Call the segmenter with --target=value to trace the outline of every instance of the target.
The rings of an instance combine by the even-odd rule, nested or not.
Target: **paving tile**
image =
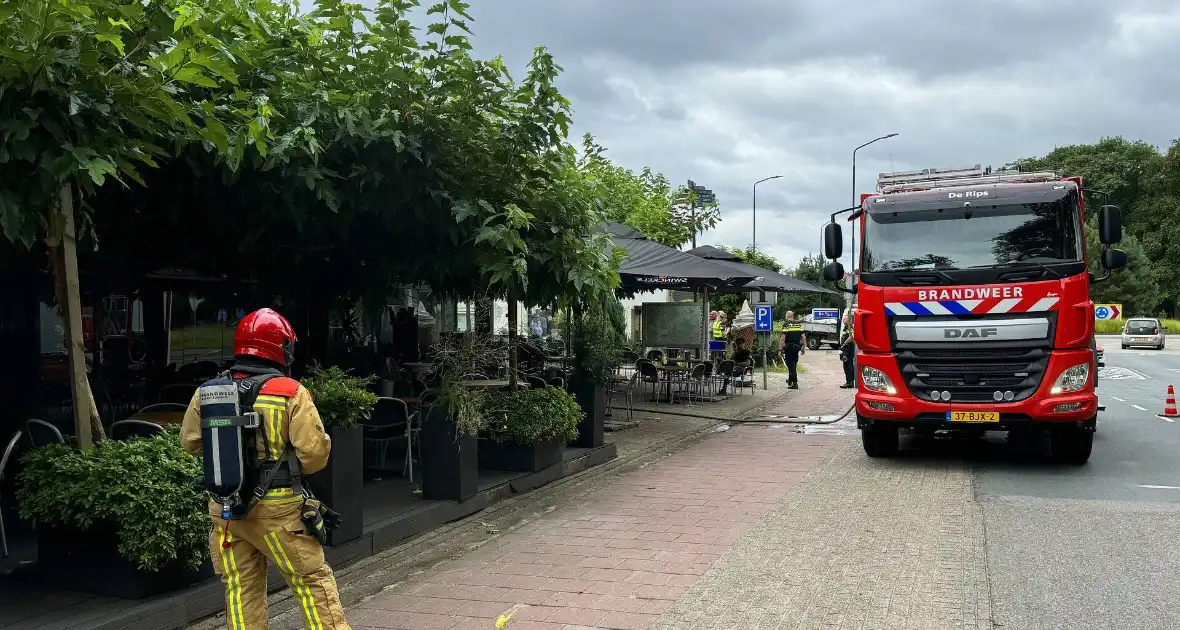
[[[700,581],[708,578],[710,569],[796,485],[829,454],[841,438],[834,436],[808,436],[758,425],[736,425],[728,431],[712,436],[668,457],[619,477],[614,483],[557,508],[483,545],[480,549],[452,559],[349,611],[357,627],[394,628],[394,622],[415,630],[428,630],[445,621],[455,628],[492,628],[496,616],[515,606],[516,613],[506,630],[596,628],[603,630],[631,630],[650,627]],[[662,424],[665,439],[676,425],[682,432],[695,419]],[[683,619],[700,617],[690,610]]]

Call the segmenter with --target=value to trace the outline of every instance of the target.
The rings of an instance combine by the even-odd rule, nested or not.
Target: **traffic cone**
[[[1173,418],[1180,417],[1180,412],[1178,414],[1174,388],[1173,385],[1169,385],[1168,388],[1166,397],[1164,410],[1161,416],[1167,418]]]

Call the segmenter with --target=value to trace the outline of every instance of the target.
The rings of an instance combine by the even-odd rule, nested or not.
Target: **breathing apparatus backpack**
[[[290,449],[282,449],[288,456],[283,460],[268,460],[259,462],[257,458],[259,439],[265,444],[267,438],[265,430],[261,428],[261,418],[252,408],[264,383],[280,374],[260,374],[237,380],[227,371],[206,382],[198,389],[205,481],[205,486],[214,500],[222,504],[222,519],[241,520],[267,492],[283,461],[287,461],[294,492],[303,493],[299,477],[299,465]]]

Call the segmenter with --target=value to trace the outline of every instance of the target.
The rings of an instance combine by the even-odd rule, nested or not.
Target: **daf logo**
[[[966,327],[964,328],[948,328],[944,329],[944,338],[952,339],[967,338],[986,338],[998,335],[998,329],[994,327]]]

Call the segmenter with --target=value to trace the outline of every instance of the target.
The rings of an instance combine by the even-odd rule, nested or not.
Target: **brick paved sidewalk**
[[[641,470],[626,475],[606,487],[491,540],[476,549],[419,574],[414,580],[396,584],[348,612],[353,628],[421,630],[461,628],[493,629],[497,615],[514,610],[508,630],[556,630],[581,627],[620,630],[649,627],[796,483],[828,457],[841,438],[803,435],[761,426],[737,426]]]

